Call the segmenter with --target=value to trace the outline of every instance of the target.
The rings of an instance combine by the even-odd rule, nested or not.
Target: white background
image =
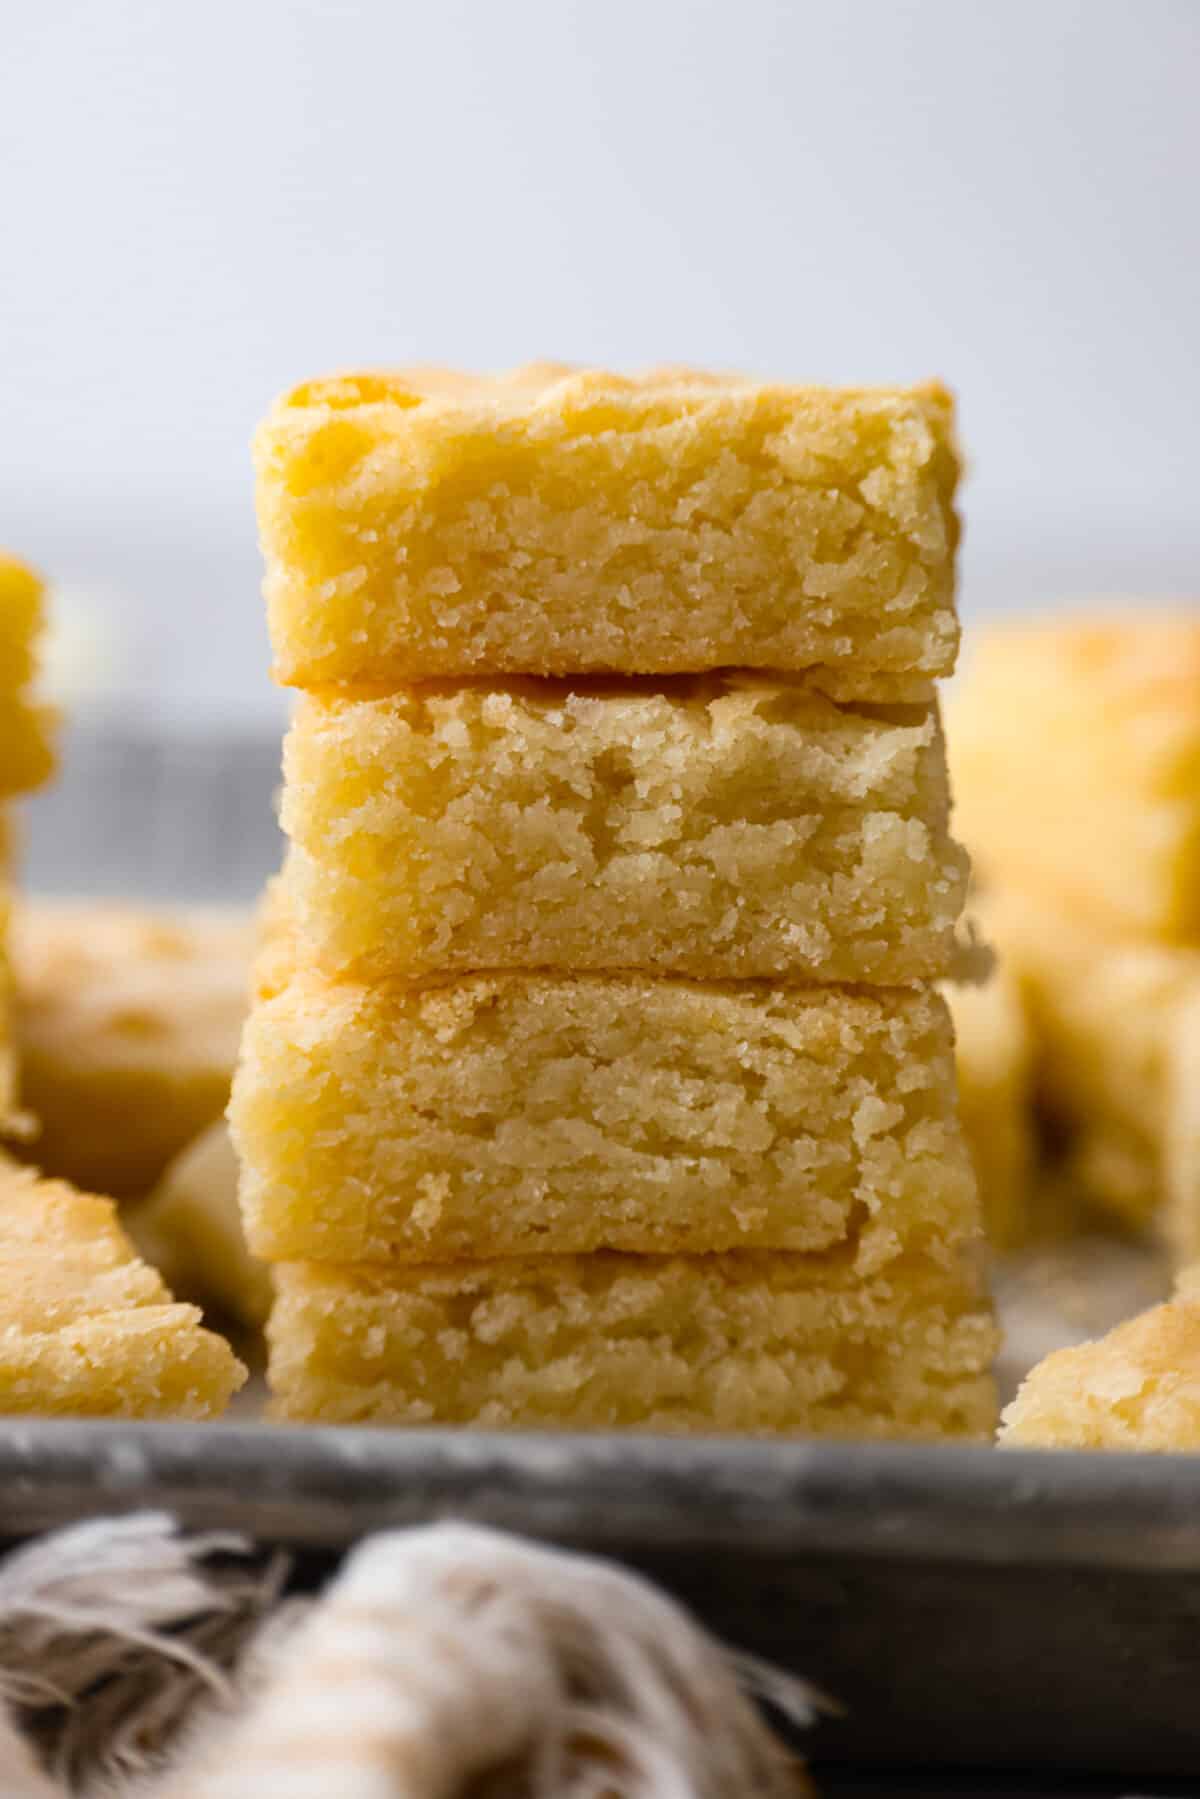
[[[963,583],[967,613],[1091,592],[1200,592],[1197,466],[1200,441],[1200,7],[1191,0],[850,0],[591,0],[323,0],[0,0],[0,541],[39,560],[63,582],[65,611],[100,616],[111,683],[174,715],[273,718],[250,500],[247,437],[272,394],[299,378],[347,364],[432,359],[488,368],[540,355],[633,366],[663,359],[830,380],[904,380],[939,372],[958,389],[972,469]]]

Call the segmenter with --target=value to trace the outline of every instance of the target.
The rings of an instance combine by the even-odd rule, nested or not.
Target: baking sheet
[[[343,1547],[366,1532],[454,1514],[621,1558],[671,1590],[729,1642],[815,1679],[844,1709],[822,1721],[810,1746],[819,1757],[856,1762],[1121,1770],[1200,1777],[1200,1458],[1046,1455],[971,1448],[617,1437],[499,1436],[467,1431],[378,1431],[12,1422],[0,1427],[0,1526],[9,1538],[92,1514],[161,1504],[192,1526],[236,1528],[297,1550],[299,1581],[318,1579]]]
[[[415,1432],[284,1429],[256,1422],[261,1386],[249,1393],[234,1424],[187,1426],[0,1421],[0,1535],[10,1540],[100,1511],[162,1506],[193,1526],[233,1528],[296,1551],[298,1580],[315,1579],[346,1546],[368,1531],[454,1513],[617,1556],[653,1575],[732,1642],[819,1681],[846,1709],[818,1726],[816,1753],[856,1761],[1134,1771],[1200,1777],[1200,1458],[1002,1454],[985,1448]],[[34,891],[136,896],[153,901],[251,903],[280,859],[273,807],[279,752],[275,736],[161,738],[127,722],[77,725],[68,738],[63,780],[30,808],[26,882]],[[1166,1294],[1168,1270],[1156,1249],[1097,1232],[998,1263],[995,1283],[1007,1334],[1000,1381],[1007,1398],[1028,1366],[1051,1350],[1100,1332]]]

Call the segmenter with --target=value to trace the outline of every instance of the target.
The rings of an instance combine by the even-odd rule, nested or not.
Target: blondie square
[[[1027,1237],[1032,1223],[1031,1200],[1035,1166],[1033,1122],[1033,1049],[1019,984],[1003,958],[983,985],[947,984],[945,991],[954,1022],[960,1117],[976,1175],[987,1235],[997,1248],[1014,1248]]]
[[[86,1195],[5,1160],[0,1162],[0,1413],[24,1413],[203,1418],[219,1413],[246,1375],[223,1339],[201,1328],[199,1311],[173,1302],[157,1273],[139,1260],[117,1222],[112,1201]]]
[[[23,1102],[41,1124],[33,1149],[45,1171],[122,1198],[146,1195],[171,1159],[225,1109],[248,994],[255,930],[249,917],[233,912],[150,911],[121,904],[41,901],[18,909],[14,939]]]
[[[1158,1213],[1168,1192],[1168,1137],[1179,1009],[1200,989],[1200,950],[1116,939],[1081,922],[1078,914],[1024,894],[997,892],[986,897],[980,911],[985,931],[1019,985],[1037,1050],[1035,1078],[1037,1104],[1068,1179],[1086,1199],[1130,1224],[1143,1225]]]
[[[23,792],[40,786],[53,771],[52,710],[37,703],[30,691],[36,672],[37,643],[44,625],[44,586],[30,567],[0,550],[0,797]]]
[[[277,1270],[278,1298],[268,1329],[275,1414],[289,1419],[376,1424],[472,1424],[487,1428],[627,1429],[926,1438],[987,1435],[994,1426],[995,1400],[989,1369],[998,1339],[986,1297],[972,1272],[906,1259],[864,1282],[849,1258],[753,1253],[652,1258],[601,1253],[392,1269],[286,1265]]]
[[[611,1248],[644,1253],[759,1247],[818,1250],[849,1243],[864,1274],[914,1245],[944,1257],[979,1228],[974,1183],[956,1115],[951,1027],[943,998],[925,990],[856,991],[744,984],[721,986],[635,977],[512,975],[470,977],[424,990],[335,981],[303,969],[251,1012],[229,1114],[243,1167],[242,1199],[251,1249],[268,1260],[427,1261]]]
[[[945,755],[936,708],[845,708],[788,679],[723,674],[646,686],[529,681],[414,690],[371,699],[327,693],[301,702],[285,749],[282,821],[293,842],[286,877],[294,920],[323,966],[372,978],[509,968],[638,969],[711,978],[776,977],[896,985],[936,976],[950,966],[967,858],[949,836]]]
[[[1200,1263],[1200,969],[1171,1015],[1167,1057],[1163,1228],[1169,1246],[1179,1264]]]
[[[238,1198],[239,1169],[225,1120],[219,1119],[190,1144],[169,1165],[148,1201],[134,1209],[127,1225],[142,1253],[160,1272],[173,1291],[254,1330],[263,1324],[269,1311],[272,1291],[269,1269],[251,1254],[246,1244]]]
[[[1200,1272],[1193,1268],[1182,1275],[1175,1298],[1126,1321],[1101,1338],[1054,1352],[1034,1367],[1003,1416],[1000,1446],[1171,1452],[1200,1451]]]
[[[988,880],[1030,888],[1112,930],[1173,943],[1200,943],[1200,612],[1131,611],[1110,616],[1068,617],[1022,628],[996,629],[981,642],[947,715],[957,826]]]
[[[460,675],[696,672],[730,665],[791,671],[818,666],[833,697],[926,698],[931,680],[951,671],[957,648],[954,584],[956,454],[951,396],[935,382],[907,389],[839,389],[771,384],[668,368],[633,378],[542,363],[493,378],[426,370],[350,374],[306,383],[278,402],[256,436],[259,529],[266,560],[266,593],[278,678],[293,685],[402,681]]]

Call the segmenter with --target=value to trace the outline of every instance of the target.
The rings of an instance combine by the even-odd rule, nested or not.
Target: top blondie
[[[278,402],[256,435],[257,501],[276,674],[283,683],[306,687],[509,674],[686,673],[730,666],[787,671],[814,669],[831,699],[925,700],[931,681],[952,671],[959,641],[953,594],[958,464],[951,395],[935,382],[904,389],[791,386],[668,368],[633,377],[543,363],[481,378],[433,369],[351,374],[305,383]]]

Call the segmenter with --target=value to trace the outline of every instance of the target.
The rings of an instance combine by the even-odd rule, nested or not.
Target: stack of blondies
[[[35,699],[38,646],[45,622],[43,583],[29,566],[0,550],[0,1129],[14,1125],[18,1111],[17,1061],[12,1013],[12,984],[8,949],[10,932],[15,855],[12,803],[47,780],[54,767],[50,712]]]
[[[951,1025],[935,983],[949,969],[966,863],[949,835],[945,758],[932,682],[954,665],[955,454],[950,397],[941,389],[826,391],[666,371],[635,379],[540,366],[486,380],[424,370],[308,383],[277,405],[258,436],[259,510],[277,676],[303,691],[284,754],[287,863],[275,889],[232,1108],[250,1245],[276,1266],[269,1368],[277,1415],[317,1420],[933,1436],[990,1430],[994,1328],[974,1263],[978,1205],[956,1114]]]

